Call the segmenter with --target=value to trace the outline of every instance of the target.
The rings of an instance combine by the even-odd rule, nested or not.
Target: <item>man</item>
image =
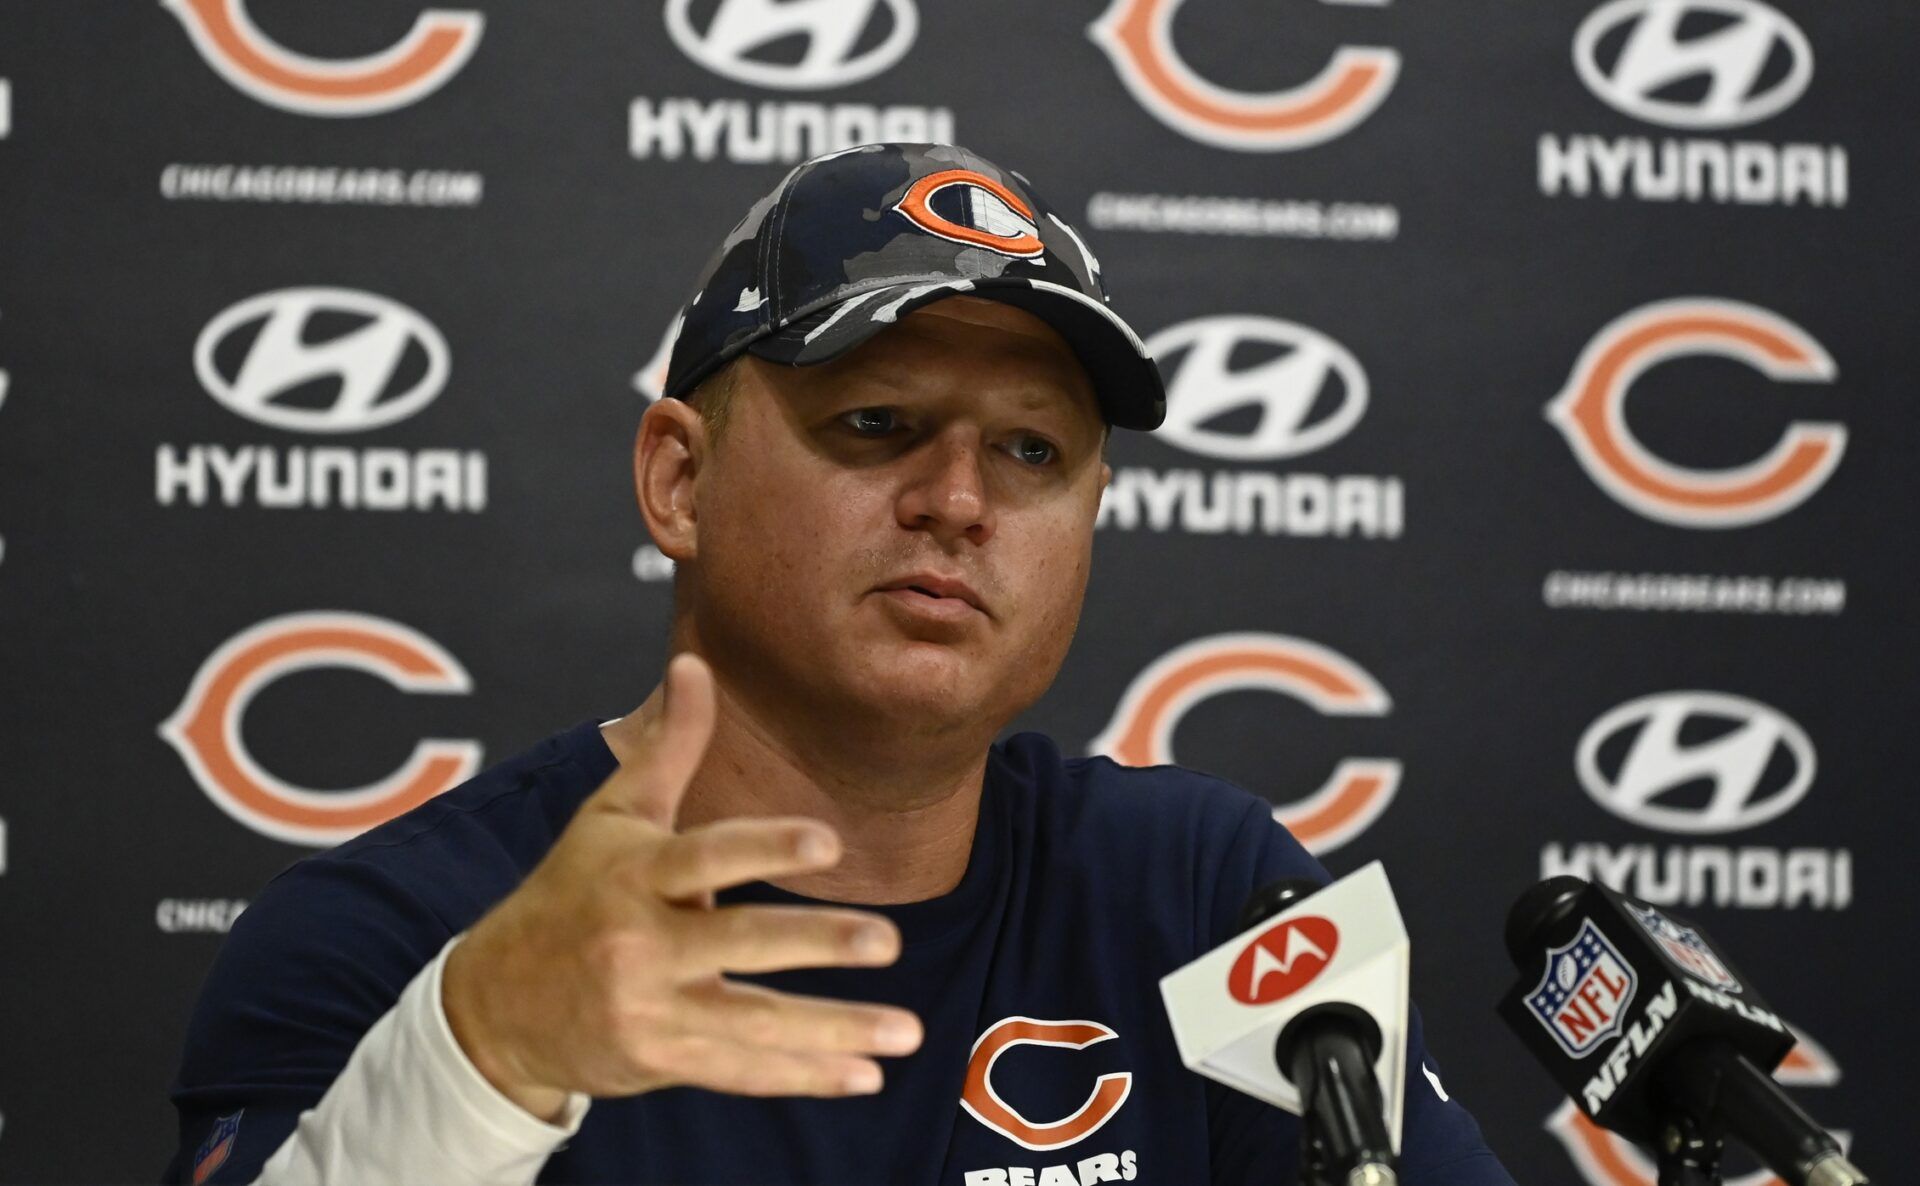
[[[182,1120],[171,1181],[350,1182],[919,1183],[966,1186],[1287,1181],[1297,1160],[1295,1120],[1183,1069],[1159,1003],[1157,978],[1227,938],[1250,890],[1284,876],[1326,877],[1253,795],[1177,767],[1130,771],[1103,759],[1068,759],[1040,735],[992,739],[1051,684],[1071,640],[1088,577],[1108,426],[1153,428],[1165,395],[1139,340],[1107,307],[1095,260],[1022,179],[953,146],[873,145],[803,162],[731,232],[683,313],[663,398],[643,416],[634,454],[638,501],[653,540],[678,565],[671,660],[663,683],[627,718],[577,727],[272,882],[236,925],[202,993],[173,1095]],[[1405,1181],[1426,1186],[1512,1186],[1465,1111],[1416,1074],[1406,1100]],[[1431,1069],[1416,1023],[1409,1058]]]

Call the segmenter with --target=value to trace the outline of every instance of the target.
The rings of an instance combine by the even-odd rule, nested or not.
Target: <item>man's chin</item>
[[[869,711],[890,720],[913,725],[920,731],[981,725],[993,713],[985,692],[992,684],[983,678],[981,658],[949,643],[914,639],[897,639],[870,649],[858,659],[849,692]]]

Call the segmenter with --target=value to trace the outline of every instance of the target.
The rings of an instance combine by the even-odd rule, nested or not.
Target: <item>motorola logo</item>
[[[1344,346],[1317,330],[1277,318],[1248,315],[1217,315],[1189,320],[1158,332],[1147,342],[1149,353],[1160,360],[1176,358],[1167,377],[1168,415],[1156,435],[1188,451],[1229,460],[1271,460],[1301,455],[1327,446],[1349,432],[1364,414],[1368,401],[1368,380],[1357,359]],[[1258,350],[1269,356],[1257,362],[1235,364],[1237,354]]]
[[[207,392],[227,408],[258,423],[299,432],[332,433],[358,432],[391,424],[417,413],[441,393],[449,372],[449,350],[439,331],[417,312],[388,298],[348,288],[291,288],[260,294],[231,306],[210,321],[197,339],[194,355],[196,373]]]
[[[1230,994],[1241,1003],[1253,1006],[1266,1005],[1295,994],[1316,979],[1332,961],[1339,945],[1339,931],[1333,922],[1320,916],[1305,916],[1284,921],[1263,932],[1243,949],[1228,972],[1227,987]]]
[[[1729,128],[1752,124],[1779,113],[1801,97],[1813,75],[1813,57],[1807,38],[1788,17],[1758,0],[1612,0],[1592,12],[1576,31],[1572,56],[1580,78],[1597,97],[1628,116],[1665,126],[1691,130]]]
[[[1753,700],[1717,692],[1679,691],[1641,697],[1616,707],[1596,720],[1579,740],[1575,765],[1581,785],[1601,807],[1634,823],[1678,834],[1714,834],[1749,828],[1782,816],[1806,795],[1816,771],[1815,751],[1805,731],[1784,713]]]
[[[815,90],[845,86],[872,78],[896,64],[912,46],[918,27],[918,14],[911,0],[723,0],[697,28],[692,0],[667,0],[664,19],[671,39],[687,56],[713,72],[739,82],[781,90]],[[806,46],[797,60],[787,61],[765,51],[772,46],[798,36]]]

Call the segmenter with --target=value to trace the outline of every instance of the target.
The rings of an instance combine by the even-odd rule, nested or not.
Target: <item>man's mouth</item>
[[[902,604],[944,617],[963,617],[975,612],[990,616],[980,596],[965,580],[955,575],[923,571],[904,575],[882,584],[875,590]]]

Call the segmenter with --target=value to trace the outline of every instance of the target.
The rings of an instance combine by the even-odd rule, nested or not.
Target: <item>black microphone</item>
[[[1374,1067],[1382,1049],[1382,1028],[1364,1008],[1345,1002],[1325,1002],[1305,1009],[1286,1023],[1275,1040],[1274,1055],[1279,1071],[1300,1093],[1304,1132],[1302,1148],[1302,1186],[1397,1186],[1397,1162],[1385,1119],[1386,1109]],[[1309,880],[1287,880],[1266,885],[1252,893],[1240,916],[1238,930],[1243,933],[1286,911],[1322,888]]]
[[[1499,1004],[1500,1015],[1594,1123],[1654,1148],[1664,1186],[1716,1182],[1721,1144],[1728,1135],[1744,1144],[1789,1186],[1867,1186],[1868,1179],[1843,1156],[1839,1143],[1785,1094],[1769,1075],[1794,1045],[1794,1035],[1697,928],[1605,886],[1564,875],[1544,881],[1523,892],[1509,913],[1503,938],[1521,977]]]

